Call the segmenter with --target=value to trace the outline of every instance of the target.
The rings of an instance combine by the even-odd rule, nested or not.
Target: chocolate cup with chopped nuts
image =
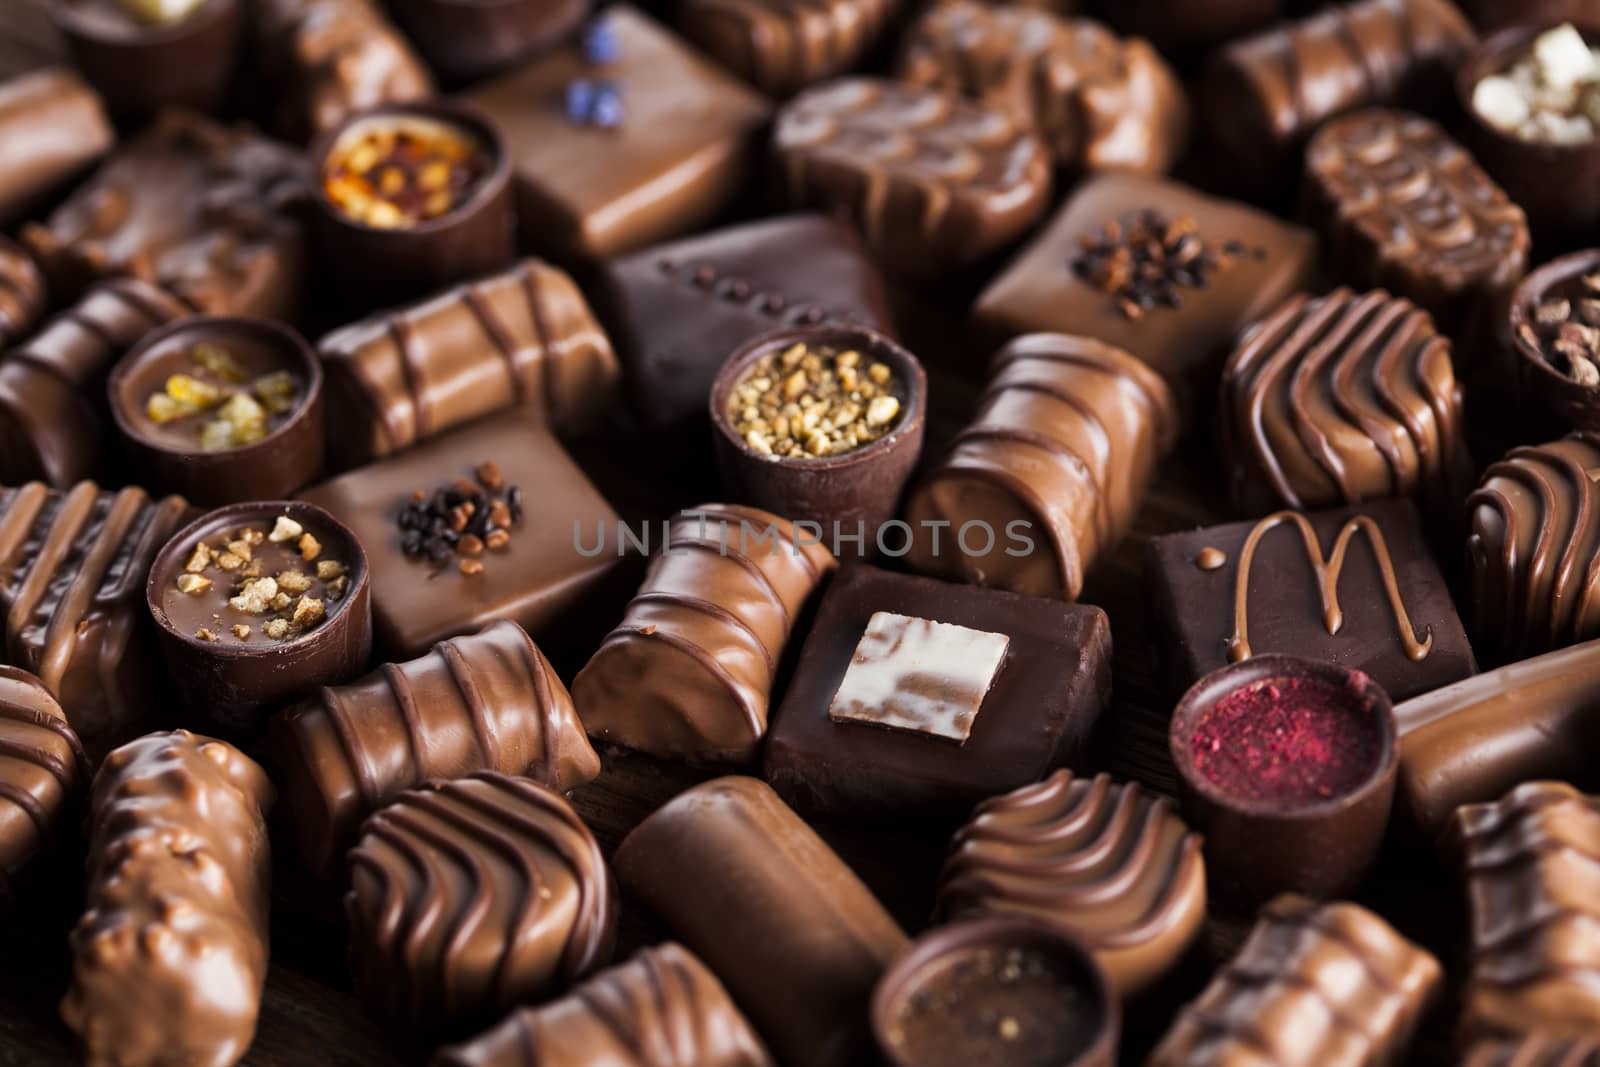
[[[173,690],[192,714],[206,721],[211,730],[232,740],[248,741],[258,733],[268,713],[325,686],[345,683],[365,672],[373,648],[368,560],[355,534],[321,507],[301,501],[260,501],[232,505],[207,513],[173,536],[155,557],[146,585],[146,600],[171,677],[183,682]],[[306,564],[309,572],[320,562],[338,563],[344,580],[336,600],[324,596],[324,615],[316,624],[285,640],[268,640],[263,619],[227,606],[235,574],[209,565],[198,572],[213,582],[214,596],[189,605],[179,581],[194,572],[195,545],[228,538],[243,529],[273,531],[280,517],[287,517],[317,540],[317,556]],[[196,611],[210,618],[204,627],[194,625]],[[234,626],[248,626],[248,640],[233,633]],[[198,635],[203,627],[212,639]]]
[[[310,345],[295,330],[272,321],[239,317],[203,316],[181,320],[149,335],[113,367],[107,386],[110,408],[137,481],[152,492],[180,494],[200,505],[216,506],[243,501],[282,498],[315,481],[322,468],[324,447],[323,370]],[[288,372],[297,385],[291,410],[273,423],[264,438],[233,447],[205,450],[196,431],[190,441],[153,422],[146,413],[151,395],[162,392],[171,374],[192,372],[194,349],[204,344],[231,354],[252,377],[275,371]],[[217,417],[214,409],[204,417]]]
[[[710,411],[724,491],[733,502],[750,504],[791,521],[815,522],[822,527],[821,540],[844,559],[874,557],[879,528],[896,514],[898,503],[920,455],[925,429],[926,377],[921,364],[913,354],[878,332],[845,324],[823,324],[780,329],[761,335],[736,350],[720,370],[711,388]],[[787,457],[757,451],[738,431],[727,409],[734,392],[760,360],[798,344],[814,349],[860,352],[862,368],[875,361],[888,366],[900,406],[891,429],[880,437],[847,452],[821,456]],[[841,534],[854,539],[859,525],[863,541],[834,541],[834,522]],[[899,540],[891,535],[885,539],[891,551],[898,551]]]
[[[1529,54],[1536,38],[1561,22],[1516,25],[1493,34],[1480,42],[1457,71],[1456,91],[1467,120],[1467,146],[1478,161],[1525,212],[1529,223],[1541,240],[1571,247],[1585,238],[1600,221],[1600,198],[1593,192],[1600,184],[1600,136],[1578,144],[1554,144],[1527,140],[1503,132],[1481,117],[1473,106],[1474,90],[1485,77],[1505,73],[1514,63]],[[1600,25],[1577,23],[1576,27],[1591,47],[1600,46]]]
[[[1513,294],[1510,311],[1511,345],[1515,354],[1515,374],[1525,422],[1549,431],[1547,437],[1574,430],[1600,430],[1600,288],[1590,294],[1582,279],[1594,274],[1600,284],[1600,248],[1575,252],[1552,261],[1525,277]],[[1573,322],[1595,326],[1595,385],[1582,381],[1551,362],[1546,347],[1554,347],[1542,339],[1553,329],[1541,320],[1541,308],[1547,308],[1547,315],[1565,301]],[[1591,298],[1595,301],[1586,320],[1579,302]]]
[[[451,285],[479,278],[510,266],[515,258],[515,213],[510,180],[510,157],[496,128],[471,108],[441,100],[380,106],[354,115],[317,138],[311,151],[318,191],[313,197],[312,231],[326,264],[327,278],[336,279],[340,290],[360,303],[360,312],[432,294]],[[330,158],[349,139],[366,130],[409,120],[445,126],[475,145],[487,163],[465,201],[442,216],[391,229],[372,226],[350,217],[326,194],[325,179]]]

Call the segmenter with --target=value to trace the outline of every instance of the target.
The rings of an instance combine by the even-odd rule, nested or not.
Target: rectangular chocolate
[[[72,70],[54,66],[15,77],[0,83],[0,230],[7,230],[39,206],[49,195],[87,167],[112,146],[115,136],[98,94]]]

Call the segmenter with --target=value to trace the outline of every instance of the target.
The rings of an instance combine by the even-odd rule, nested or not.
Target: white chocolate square
[[[1010,637],[956,625],[878,611],[871,618],[829,708],[829,718],[838,723],[855,723],[918,733],[963,745],[1006,656]]]

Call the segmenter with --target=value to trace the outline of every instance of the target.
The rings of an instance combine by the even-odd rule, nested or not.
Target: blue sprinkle
[[[620,42],[614,29],[608,21],[597,20],[588,24],[583,32],[581,44],[583,57],[588,64],[595,66],[606,66],[616,63],[620,57]]]
[[[622,124],[624,115],[623,99],[618,88],[614,83],[603,83],[596,91],[589,114],[590,121],[593,125],[604,128],[616,128]]]
[[[594,109],[596,101],[596,88],[589,80],[577,79],[569,84],[566,91],[566,112],[568,120],[579,125],[587,124]]]

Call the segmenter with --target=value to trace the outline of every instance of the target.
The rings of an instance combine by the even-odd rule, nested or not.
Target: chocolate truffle
[[[1029,918],[1061,927],[1093,952],[1116,990],[1125,996],[1138,993],[1171,969],[1200,933],[1206,917],[1206,883],[1200,836],[1190,831],[1167,798],[1157,796],[1135,783],[1115,783],[1104,773],[1089,780],[1060,769],[1042,781],[984,801],[953,840],[939,882],[937,914],[944,921],[983,915]]]
[[[31,253],[7,238],[0,235],[0,351],[31,333],[38,321],[48,309],[49,295],[44,277]]]
[[[520,622],[537,640],[553,627],[571,625],[573,612],[617,564],[616,514],[550,434],[517,410],[476,422],[306,491],[301,498],[323,507],[353,530],[371,559],[374,630],[381,650],[390,660],[417,657],[442,639],[476,631],[495,618]]]
[[[37,675],[66,711],[70,722],[94,762],[118,744],[148,729],[158,710],[170,708],[173,694],[159,663],[143,595],[143,580],[160,548],[191,513],[188,504],[179,496],[153,500],[142,490],[132,487],[110,493],[87,481],[60,492],[36,482],[0,492],[0,634],[6,660]]]
[[[48,196],[85,169],[112,146],[114,135],[98,95],[72,70],[54,66],[0,81],[0,159],[6,164],[0,170],[0,228],[8,228],[29,215]]]
[[[1518,1040],[1480,1043],[1473,1046],[1460,1067],[1600,1067],[1600,1042],[1584,1038],[1563,1038],[1543,1033],[1535,1033]]]
[[[352,934],[352,966],[358,991],[377,1014],[399,1025],[446,1032],[482,1025],[515,1005],[543,1000],[607,962],[614,942],[617,903],[610,875],[594,837],[565,799],[537,783],[489,771],[455,781],[435,782],[402,794],[368,819],[349,858],[351,887],[344,900]]]
[[[325,689],[273,718],[265,757],[277,776],[305,865],[316,874],[329,875],[365,816],[401,792],[434,779],[453,779],[481,769],[522,776],[564,793],[597,777],[601,762],[589,744],[566,689],[544,656],[517,623],[501,620],[474,634],[444,641],[418,659],[385,666],[353,683]]]
[[[328,378],[330,451],[338,468],[352,467],[400,451],[455,426],[508,407],[518,406],[567,435],[596,424],[607,412],[620,374],[611,343],[596,321],[580,290],[566,273],[537,259],[527,259],[511,269],[449,290],[409,307],[381,312],[328,334],[317,344]]]
[[[1222,1062],[1259,1060],[1285,1067],[1329,1067],[1334,1064],[1358,1067],[1403,1062],[1417,1023],[1440,983],[1441,967],[1432,955],[1403,938],[1379,916],[1351,902],[1316,903],[1297,897],[1282,897],[1268,905],[1240,952],[1217,974],[1198,999],[1185,1008],[1147,1062],[1147,1067],[1205,1067]]]
[[[87,909],[70,938],[75,958],[74,982],[61,1004],[61,1016],[82,1039],[91,1063],[142,1065],[182,1063],[199,1067],[229,1067],[243,1057],[254,1036],[267,969],[270,854],[265,818],[273,800],[273,788],[261,768],[229,744],[181,731],[145,735],[110,754],[95,777],[90,824],[92,834]]]
[[[1600,963],[1592,931],[1600,916],[1595,894],[1595,856],[1600,854],[1600,800],[1559,782],[1537,781],[1520,784],[1498,802],[1462,806],[1454,814],[1452,833],[1465,872],[1471,924],[1471,972],[1464,995],[1464,1029],[1469,1036],[1513,1036],[1533,1029],[1571,1039],[1595,1035],[1594,1022],[1600,1015]]]
[[[791,205],[826,210],[853,222],[881,263],[901,272],[931,276],[972,264],[1004,248],[1038,221],[1048,205],[1051,186],[1050,160],[1046,148],[1030,128],[1006,111],[967,100],[955,93],[876,78],[856,77],[834,80],[807,90],[784,107],[777,119],[773,141]]]
[[[1048,226],[979,297],[974,313],[980,331],[997,344],[1018,334],[1043,331],[1090,337],[1134,355],[1155,369],[1177,393],[1186,414],[1213,398],[1221,362],[1242,330],[1310,283],[1315,264],[1318,243],[1313,234],[1239,203],[1216,199],[1174,182],[1134,175],[1101,175],[1080,185]],[[1134,279],[1118,265],[1137,252],[1160,264],[1158,277]]]
[[[800,214],[748,223],[657,246],[608,263],[603,267],[602,302],[623,366],[635,413],[652,430],[705,418],[712,381],[730,354],[755,337],[782,326],[846,321],[894,336],[881,276],[851,228],[823,216]]]
[[[456,84],[477,81],[501,71],[530,53],[548,46],[569,35],[590,10],[590,0],[389,0],[388,8],[441,79]]]
[[[586,729],[600,739],[666,757],[701,762],[748,762],[766,733],[771,689],[788,640],[816,587],[837,565],[826,547],[785,520],[754,508],[709,503],[682,513],[670,521],[661,550],[623,619],[573,681],[573,699]]]
[[[1447,587],[1427,547],[1414,506],[1407,500],[1393,500],[1315,513],[1280,511],[1255,522],[1236,523],[1155,538],[1149,546],[1145,574],[1171,690],[1178,693],[1208,672],[1256,653],[1272,652],[1331,662],[1369,674],[1397,701],[1475,674],[1476,663]]]
[[[767,120],[769,105],[631,5],[615,3],[598,18],[611,44],[598,51],[573,42],[463,96],[497,126],[511,154],[517,211],[525,243],[558,259],[590,261],[622,254],[706,225],[738,194],[753,171],[752,143]]]
[[[924,14],[909,33],[898,75],[908,82],[966,94],[1032,124],[1059,164],[1078,172],[1125,170],[1143,173],[1165,173],[1183,150],[1188,132],[1188,104],[1180,81],[1153,47],[1144,39],[1120,39],[1093,20],[1066,18],[1021,6],[992,6],[972,0],[944,0]]]
[[[1177,402],[1159,375],[1124,351],[1090,338],[1035,333],[1012,341],[995,355],[976,419],[957,434],[950,452],[914,489],[904,511],[912,530],[908,562],[923,572],[1034,596],[1076,600],[1094,558],[1116,546],[1135,517],[1158,460],[1172,447],[1178,431]],[[1025,538],[1033,547],[1021,550],[1014,536]]]
[[[767,743],[763,774],[784,797],[802,810],[867,817],[913,813],[961,817],[978,801],[1021,786],[1076,760],[1109,700],[1111,633],[1101,609],[947,583],[858,565],[844,568],[825,593]],[[929,623],[966,631],[945,651],[925,653],[915,634]],[[878,711],[901,703],[914,716],[904,724],[843,713],[853,698]],[[936,725],[957,709],[972,719],[965,739],[943,736]],[[1005,638],[1003,658],[995,667],[980,639]],[[924,704],[917,696],[930,689],[944,700]],[[856,679],[858,662],[873,669]]]
[[[781,0],[687,0],[679,6],[677,20],[682,32],[702,50],[768,95],[784,98],[817,81],[844,73],[859,64],[903,5],[901,0],[822,0],[798,6]]]
[[[1326,507],[1403,495],[1420,500],[1429,513],[1444,517],[1457,510],[1471,483],[1472,465],[1464,443],[1461,392],[1453,366],[1450,341],[1438,334],[1429,315],[1408,300],[1378,290],[1360,294],[1343,287],[1320,298],[1297,295],[1246,334],[1224,368],[1218,415],[1231,493],[1242,511],[1259,514],[1280,507],[1299,509]]]
[[[92,771],[82,747],[58,702],[37,677],[14,667],[0,666],[0,898],[7,896],[30,862],[48,847],[53,836],[63,828],[81,789],[86,789]]]
[[[871,1050],[867,1011],[872,990],[886,966],[907,947],[905,935],[857,876],[767,785],[753,778],[726,776],[681,793],[637,826],[624,840],[615,857],[618,877],[629,894],[651,909],[679,939],[706,961],[785,1067],[833,1067],[860,1062]]]
[[[1516,448],[1486,470],[1479,487],[1468,499],[1470,527],[1467,543],[1474,638],[1487,655],[1505,663],[1600,635],[1600,600],[1594,595],[1600,584],[1600,568],[1592,563],[1600,546],[1600,435],[1583,433],[1538,446]]]
[[[498,1025],[468,1043],[439,1052],[431,1067],[591,1067],[600,1062],[612,1067],[774,1067],[771,1058],[718,979],[694,955],[673,942],[640,950],[630,961],[599,972],[567,996],[543,1006],[519,1008]]]

